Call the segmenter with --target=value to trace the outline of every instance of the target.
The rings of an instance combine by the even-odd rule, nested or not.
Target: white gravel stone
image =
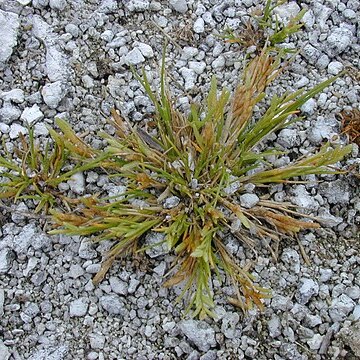
[[[83,268],[78,264],[72,264],[70,267],[68,274],[70,278],[76,279],[84,275],[85,272]]]
[[[324,227],[335,227],[342,223],[343,221],[344,220],[340,217],[335,216],[330,213],[328,209],[324,208],[321,208],[319,211],[317,219]]]
[[[225,64],[225,60],[224,56],[221,55],[213,61],[211,65],[212,65],[212,68],[220,70],[220,69],[224,68]]]
[[[268,322],[268,328],[270,337],[275,338],[281,335],[281,322],[279,316],[273,314],[269,321]]]
[[[180,198],[176,196],[172,196],[164,200],[163,207],[166,209],[170,209],[176,207],[180,202]]]
[[[293,148],[296,144],[297,146],[297,131],[292,129],[284,129],[282,130],[281,130],[278,136],[277,142],[281,145],[286,148]]]
[[[354,321],[358,321],[360,318],[360,304],[359,304],[355,306],[354,310],[352,316],[353,314],[353,317]]]
[[[187,2],[186,0],[169,0],[169,2],[172,8],[176,11],[183,14],[187,12],[188,9]]]
[[[82,82],[85,88],[90,89],[94,87],[94,81],[92,77],[90,75],[86,74],[82,76]]]
[[[57,81],[57,82],[46,84],[43,88],[41,92],[42,95],[45,103],[51,108],[54,109],[59,105],[61,101],[64,97],[66,93],[65,89],[61,81]]]
[[[231,313],[227,312],[224,316],[222,320],[221,330],[224,334],[226,338],[230,339],[234,339],[236,336],[237,330],[236,326],[238,323],[240,319],[240,317],[238,313],[232,312]]]
[[[17,44],[17,40],[18,32],[20,24],[18,15],[12,12],[7,12],[0,9],[0,37],[1,41],[0,54],[0,67],[4,66],[9,59],[13,51],[13,49]]]
[[[135,48],[129,52],[125,57],[125,60],[126,64],[131,65],[137,65],[142,63],[146,60],[145,59],[140,50],[138,49],[140,48]]]
[[[0,98],[6,102],[12,102],[18,104],[24,102],[25,99],[24,92],[22,89],[14,89],[6,92],[2,92],[0,95]]]
[[[333,29],[327,39],[324,47],[324,51],[331,57],[338,55],[345,51],[352,42],[353,36],[351,30],[347,28],[344,24],[341,24],[340,27]]]
[[[52,9],[61,11],[65,9],[66,5],[66,0],[49,0],[49,4]]]
[[[354,308],[355,306],[355,302],[348,296],[344,294],[343,294],[338,297],[339,298],[333,299],[333,300],[329,310],[329,314],[331,318],[334,322],[339,322],[344,321],[349,314]]]
[[[300,110],[305,113],[305,114],[310,115],[314,114],[316,105],[316,100],[314,99],[309,99],[307,102],[300,107]]]
[[[105,336],[98,333],[93,333],[89,334],[90,345],[92,349],[103,349],[105,344],[105,340],[106,340]]]
[[[100,298],[100,303],[103,309],[111,315],[118,315],[122,313],[123,309],[123,305],[118,295],[105,295]]]
[[[69,313],[71,317],[82,317],[86,315],[88,308],[88,303],[87,299],[83,298],[79,298],[71,302],[69,308]]]
[[[299,6],[296,2],[292,1],[291,2],[283,4],[284,5],[279,6],[274,9],[274,14],[276,14],[279,19],[283,24],[287,25],[291,18],[295,17],[300,11],[300,7]]]
[[[203,73],[206,67],[206,63],[203,61],[198,61],[200,62],[194,61],[189,61],[189,68],[195,71],[196,74],[199,75]]]
[[[29,124],[30,125],[34,124],[38,121],[42,120],[44,117],[44,115],[37,104],[34,104],[31,108],[27,107],[24,110],[21,115],[21,119],[25,124]]]
[[[310,349],[312,350],[316,350],[320,349],[321,344],[323,340],[324,336],[323,336],[319,334],[315,334],[312,338],[306,341],[309,346]]]
[[[316,282],[312,279],[307,278],[303,278],[302,280],[301,278],[301,285],[298,290],[295,296],[299,303],[304,305],[308,303],[308,302],[313,296],[318,294],[319,290],[319,286],[317,282]]]
[[[89,239],[85,238],[81,241],[81,242],[78,253],[80,258],[89,260],[97,257],[97,253],[95,249],[93,249],[93,247]]]
[[[294,196],[292,197],[291,198],[292,203],[304,209],[305,210],[313,211],[318,209],[319,205],[312,195],[309,194],[304,185],[297,185],[297,186],[293,188],[292,192]]]
[[[5,295],[4,289],[0,288],[0,316],[3,316],[4,312],[4,308],[2,307],[4,307]]]
[[[147,44],[139,42],[139,43],[136,44],[138,48],[142,54],[145,58],[151,58],[155,55],[154,54],[153,50],[151,46]]]
[[[85,178],[83,173],[81,172],[72,175],[71,179],[67,182],[70,187],[71,190],[75,193],[81,195],[85,192]]]
[[[109,282],[111,287],[111,290],[117,294],[126,296],[128,293],[128,284],[125,282],[119,279],[118,277],[113,276],[109,278]]]
[[[5,249],[0,250],[0,274],[4,274],[5,273],[11,268],[13,259],[14,259],[15,255],[12,250],[8,248],[3,248]]]
[[[8,125],[17,120],[20,118],[22,112],[15,106],[8,102],[6,102],[2,108],[0,110],[0,122],[1,122]]]
[[[10,127],[9,135],[10,139],[15,139],[21,134],[19,133],[26,134],[28,133],[28,130],[24,127],[20,125],[15,123],[16,124],[12,124]]]
[[[201,351],[208,351],[212,347],[216,347],[215,333],[214,329],[210,325],[203,321],[191,320],[183,320],[179,322],[179,328],[182,333]]]
[[[184,79],[185,83],[184,85],[185,91],[188,91],[194,88],[197,78],[197,76],[194,70],[184,67],[180,69],[180,72],[182,76]]]
[[[201,17],[197,19],[194,24],[193,27],[194,32],[200,34],[204,32],[205,30],[205,23],[204,21]]]
[[[10,358],[11,354],[6,345],[4,344],[2,340],[0,340],[0,359],[3,360],[8,360]]]
[[[164,242],[165,237],[164,234],[157,232],[150,232],[146,234],[145,239],[145,246],[149,247],[149,248],[145,250],[145,253],[152,258],[156,258],[157,257],[165,254],[168,253],[168,250],[166,242]]]
[[[259,197],[255,194],[250,193],[248,194],[244,194],[240,196],[240,203],[242,207],[247,208],[249,209],[253,207],[260,201]]]
[[[127,10],[131,12],[141,12],[149,9],[150,3],[148,0],[132,0],[124,2],[124,4]]]
[[[340,73],[343,69],[343,65],[342,63],[337,61],[332,61],[334,62],[329,63],[328,68],[328,73],[334,75],[336,75]]]
[[[281,260],[288,265],[291,270],[292,271],[297,274],[300,272],[300,257],[297,251],[293,249],[289,248],[285,248],[281,256]]]

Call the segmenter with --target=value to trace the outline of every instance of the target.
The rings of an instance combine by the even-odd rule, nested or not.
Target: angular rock
[[[10,353],[7,347],[3,342],[4,341],[0,340],[0,359],[3,360],[7,360],[9,359],[11,354]],[[1,23],[0,25],[1,27]]]
[[[212,347],[216,347],[215,333],[214,329],[210,325],[203,321],[193,320],[182,320],[179,324],[179,329],[199,350],[204,351],[208,351]]]
[[[0,52],[0,68],[3,67],[10,57],[12,55],[13,49],[17,44],[17,40],[18,32],[20,25],[19,16],[12,12],[7,12],[0,9],[0,37],[1,41]]]
[[[308,303],[308,302],[313,296],[318,294],[319,290],[319,286],[317,282],[316,282],[312,279],[307,278],[303,278],[301,281],[301,285],[298,290],[295,296],[299,303],[304,305]]]
[[[340,54],[345,51],[352,42],[353,36],[351,30],[341,24],[340,27],[333,29],[332,30],[326,41],[326,45],[324,46],[324,50],[330,57],[334,57]]]
[[[256,194],[248,193],[249,194],[244,194],[240,196],[240,203],[242,207],[250,209],[251,208],[255,206],[260,200],[258,196]]]
[[[3,92],[0,94],[0,98],[6,102],[12,102],[17,104],[20,103],[24,102],[25,98],[24,93],[24,91],[20,89],[15,89],[5,92]]]
[[[21,110],[20,110],[9,102],[5,102],[3,106],[0,110],[0,122],[9,125],[14,121],[18,120],[20,118],[21,114]]]
[[[235,338],[236,334],[236,326],[239,322],[240,318],[238,313],[226,313],[223,319],[222,320],[221,330],[223,334],[224,334],[226,338],[231,339]]]
[[[56,82],[48,84],[45,85],[42,90],[41,93],[43,97],[44,101],[50,108],[55,109],[59,105],[61,101],[64,97],[66,93],[65,89],[61,81],[56,81]]]
[[[131,12],[141,12],[149,9],[150,3],[148,0],[124,0],[124,4],[126,9]]]
[[[67,182],[69,185],[71,190],[75,193],[81,195],[85,192],[85,178],[83,173],[81,172],[72,175],[71,179]]]
[[[187,2],[186,0],[171,0],[169,1],[172,8],[176,11],[183,14],[187,12],[188,9]]]
[[[4,308],[5,294],[4,289],[0,288],[0,317],[2,317],[4,313]]]
[[[100,303],[103,309],[111,315],[119,315],[123,314],[124,308],[124,306],[120,299],[121,298],[117,295],[105,295],[100,298]]]
[[[42,120],[44,117],[44,115],[37,104],[35,104],[30,108],[28,107],[24,109],[24,110],[21,115],[21,120],[26,124],[32,125],[38,121]]]
[[[129,52],[125,57],[125,63],[128,65],[137,65],[142,63],[146,60],[145,59],[139,48],[135,48]]]
[[[166,242],[164,241],[165,237],[164,234],[157,232],[150,232],[146,234],[145,239],[145,246],[148,247],[145,251],[146,254],[152,258],[155,258],[165,254],[168,253],[168,250]]]
[[[82,317],[86,315],[88,308],[88,301],[84,298],[80,298],[71,302],[69,308],[69,313],[71,317]]]
[[[355,307],[355,303],[351,298],[344,294],[342,294],[337,298],[333,300],[329,310],[329,314],[331,318],[334,322],[339,322],[344,321],[349,314],[354,308]]]

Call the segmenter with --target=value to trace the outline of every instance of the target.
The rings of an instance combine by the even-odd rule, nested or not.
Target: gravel
[[[253,275],[260,285],[272,289],[272,298],[266,301],[264,312],[254,309],[245,316],[225,300],[235,294],[220,272],[213,282],[216,319],[195,320],[183,315],[183,302],[176,302],[184,287],[183,282],[173,288],[163,288],[164,278],[171,270],[176,254],[167,255],[168,250],[162,232],[149,232],[138,244],[147,250],[132,261],[128,257],[118,258],[102,282],[95,286],[92,280],[111,246],[109,242],[97,244],[87,238],[47,235],[49,228],[47,218],[28,217],[23,213],[33,213],[37,202],[30,199],[18,199],[12,211],[0,208],[0,359],[64,360],[77,359],[260,359],[324,360],[360,357],[359,323],[360,319],[359,188],[352,174],[334,174],[296,178],[297,184],[281,184],[263,189],[251,184],[243,187],[240,178],[231,176],[223,190],[228,196],[239,191],[238,202],[249,211],[267,196],[280,202],[292,203],[303,215],[317,218],[324,228],[301,232],[296,241],[291,234],[279,244],[277,261],[272,261],[267,246],[269,239],[255,240],[255,253],[229,233],[220,234],[232,255]],[[220,87],[235,89],[245,56],[251,57],[256,50],[224,42],[218,35],[228,26],[239,32],[259,4],[255,1],[123,0],[82,1],[68,0],[17,0],[0,2],[0,138],[12,156],[21,134],[27,134],[27,124],[35,124],[35,139],[42,147],[49,138],[47,127],[53,126],[56,116],[67,120],[86,142],[99,149],[106,145],[96,134],[103,131],[113,134],[113,129],[105,121],[114,106],[129,122],[152,131],[151,118],[155,110],[130,69],[145,70],[153,91],[159,90],[159,66],[165,38],[169,41],[166,50],[166,68],[169,86],[182,110],[188,111],[192,102],[201,102],[214,75]],[[358,0],[289,1],[275,10],[280,23],[286,23],[303,8],[307,9],[303,30],[289,39],[286,47],[299,50],[254,112],[255,117],[264,112],[270,96],[312,87],[321,81],[348,70],[322,92],[304,104],[299,115],[305,117],[268,138],[264,146],[286,152],[283,156],[270,156],[265,160],[282,167],[296,158],[312,153],[327,142],[345,144],[349,141],[342,131],[338,113],[344,109],[359,108],[359,31],[358,16],[360,5]],[[63,195],[72,198],[94,194],[113,197],[112,202],[123,199],[128,185],[121,180],[86,171],[77,174],[60,186]],[[183,198],[168,195],[157,205],[173,211],[183,206]],[[352,155],[334,167],[342,169],[359,165],[358,149],[354,147]],[[202,186],[201,179],[193,179],[190,186],[195,192]],[[144,209],[147,203],[133,198],[133,205]],[[231,218],[230,228],[239,230],[241,224]]]

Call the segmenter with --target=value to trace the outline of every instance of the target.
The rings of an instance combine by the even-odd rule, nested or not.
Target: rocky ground
[[[43,230],[45,222],[24,215],[34,209],[29,201],[16,204],[18,212],[2,209],[0,220],[0,359],[58,360],[63,359],[277,359],[360,359],[360,264],[358,227],[360,218],[359,188],[354,175],[322,176],[320,184],[314,176],[305,184],[270,187],[270,192],[277,201],[289,200],[321,219],[323,229],[304,233],[297,240],[281,243],[279,262],[274,263],[267,252],[259,248],[256,257],[229,237],[226,246],[244,263],[247,257],[254,260],[253,272],[264,286],[272,287],[273,295],[263,313],[253,310],[245,317],[224,300],[231,288],[214,283],[217,320],[198,321],[182,317],[182,304],[174,303],[179,289],[166,289],[160,286],[172,259],[161,250],[147,251],[147,256],[118,262],[99,286],[94,287],[91,280],[98,269],[107,244],[94,247],[80,237],[48,236]],[[245,24],[258,2],[251,0],[171,0],[167,1],[135,0],[0,0],[0,137],[11,153],[20,132],[26,132],[25,122],[34,124],[38,139],[48,137],[47,125],[53,125],[55,117],[66,118],[94,148],[105,145],[94,135],[101,129],[112,131],[106,124],[106,117],[114,106],[133,122],[145,122],[154,108],[131,73],[129,65],[146,69],[152,82],[156,85],[163,43],[167,40],[167,72],[179,105],[186,109],[190,101],[200,100],[209,87],[209,80],[214,73],[221,83],[231,89],[235,86],[245,53],[253,51],[228,44],[215,35],[228,26],[236,30]],[[347,137],[342,135],[337,114],[344,109],[359,108],[360,0],[307,0],[294,1],[276,10],[283,22],[302,7],[307,9],[302,32],[292,37],[287,46],[301,50],[273,87],[275,93],[311,86],[347,68],[349,72],[302,108],[305,120],[269,139],[271,143],[291,151],[284,161],[318,147],[327,140],[346,144]],[[90,172],[65,185],[64,191],[80,195],[102,190],[110,194],[120,190],[105,177]],[[354,145],[353,154],[338,166],[346,168],[359,162],[359,148]],[[146,241],[154,241],[151,233]],[[302,247],[309,261],[305,262]]]

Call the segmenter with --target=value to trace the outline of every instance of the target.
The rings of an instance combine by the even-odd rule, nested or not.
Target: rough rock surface
[[[304,215],[302,221],[312,221],[307,217],[315,217],[324,228],[302,231],[297,239],[290,236],[279,244],[277,262],[272,261],[267,247],[269,239],[255,240],[253,250],[230,234],[224,233],[224,243],[241,266],[248,267],[260,285],[272,289],[272,298],[266,301],[263,313],[254,308],[245,316],[225,299],[234,296],[234,291],[228,282],[219,283],[223,273],[213,280],[216,319],[200,321],[183,317],[183,303],[175,302],[185,284],[166,289],[162,284],[174,261],[174,254],[167,255],[167,245],[161,232],[148,233],[140,243],[146,247],[145,254],[133,259],[119,258],[101,283],[95,286],[91,280],[101,268],[101,262],[112,243],[90,243],[82,237],[48,236],[48,219],[35,214],[36,200],[20,199],[13,205],[0,199],[0,360],[145,359],[162,359],[213,360],[217,359],[300,360],[356,359],[360,357],[359,323],[360,319],[360,255],[359,243],[360,205],[358,180],[350,173],[342,174],[297,177],[296,184],[284,183],[262,188],[252,184],[243,187],[239,178],[230,176],[223,192],[238,197],[237,202],[249,211],[267,196],[277,201],[290,203]],[[263,2],[252,0],[111,0],[91,1],[69,0],[2,0],[0,6],[0,155],[4,155],[4,143],[10,155],[14,154],[21,133],[27,135],[27,124],[34,124],[36,142],[44,146],[49,138],[47,126],[53,127],[56,116],[70,122],[76,133],[96,149],[106,145],[97,135],[100,130],[112,134],[114,129],[105,122],[113,107],[136,126],[150,128],[155,109],[132,72],[144,69],[154,91],[159,89],[159,66],[164,43],[167,38],[166,67],[170,88],[180,109],[186,113],[193,101],[201,103],[214,75],[220,85],[232,90],[238,85],[238,75],[246,57],[251,57],[256,49],[225,42],[218,36],[227,26],[240,33]],[[266,161],[280,167],[299,157],[314,153],[325,143],[345,144],[349,141],[342,131],[338,112],[360,107],[359,19],[360,5],[359,0],[291,0],[275,10],[280,23],[286,23],[303,8],[307,9],[303,30],[290,38],[284,46],[299,50],[255,109],[254,118],[265,111],[272,96],[310,88],[322,81],[347,70],[321,93],[303,105],[297,121],[266,139],[264,146],[286,152],[280,156],[269,156]],[[104,194],[114,202],[122,199],[128,185],[92,171],[84,171],[60,186],[62,193],[71,197]],[[352,154],[334,167],[356,169],[359,165],[359,149],[354,146]],[[175,211],[184,201],[178,196],[165,195],[158,205]],[[241,231],[241,222],[231,219],[231,231]],[[190,186],[195,192],[202,183],[194,178]],[[147,203],[135,198],[132,205],[142,208]]]

